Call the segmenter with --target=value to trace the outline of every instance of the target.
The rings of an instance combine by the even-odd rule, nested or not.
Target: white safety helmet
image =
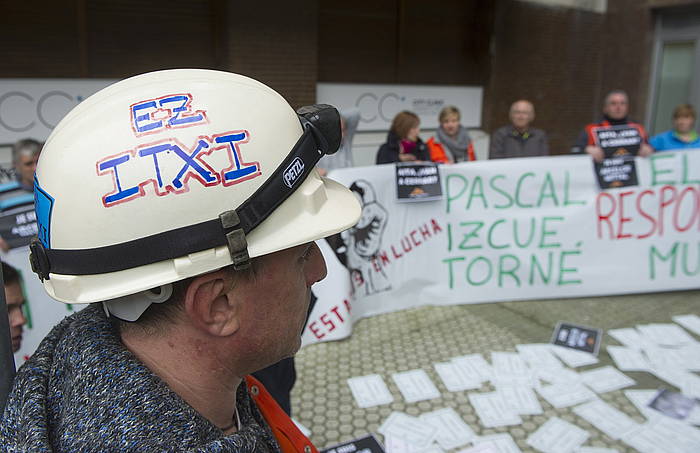
[[[170,293],[168,284],[233,264],[237,268],[246,268],[249,259],[332,235],[357,223],[361,208],[349,189],[318,174],[314,167],[321,156],[337,151],[341,135],[338,111],[326,104],[302,108],[297,114],[279,94],[261,83],[243,76],[213,70],[181,69],[148,73],[117,82],[83,101],[60,122],[46,142],[38,163],[35,181],[35,206],[40,233],[31,245],[31,263],[50,296],[67,304],[107,301],[111,311],[119,311],[119,303],[139,305],[121,318],[137,318],[148,305],[134,300],[163,301]]]

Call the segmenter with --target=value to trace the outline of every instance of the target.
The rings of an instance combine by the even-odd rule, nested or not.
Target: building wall
[[[512,102],[522,98],[529,99],[534,103],[536,111],[535,126],[546,130],[549,136],[551,152],[558,154],[568,152],[583,125],[593,119],[597,104],[596,92],[599,85],[601,60],[600,37],[604,24],[604,15],[590,11],[511,0],[500,1],[496,13],[492,50],[492,75],[488,84],[484,115],[484,127],[488,132],[508,123],[508,110]]]

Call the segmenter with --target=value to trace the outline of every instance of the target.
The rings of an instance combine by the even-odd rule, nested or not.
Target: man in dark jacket
[[[614,90],[606,95],[603,107],[603,119],[599,122],[586,125],[571,150],[572,153],[579,154],[584,152],[592,156],[595,161],[600,162],[604,159],[605,155],[603,150],[599,145],[595,136],[595,131],[605,128],[626,126],[636,129],[641,137],[642,142],[639,147],[638,156],[647,157],[653,153],[653,149],[648,143],[648,139],[647,134],[642,125],[632,121],[628,118],[629,106],[629,99],[627,93],[621,90]]]
[[[535,117],[534,105],[526,100],[520,100],[512,103],[509,113],[511,124],[497,129],[491,136],[489,155],[489,159],[496,159],[541,156],[549,155],[548,139],[544,131],[530,127]]]
[[[86,452],[91,451],[147,452],[310,453],[318,452],[251,373],[296,353],[300,346],[312,285],[326,276],[325,261],[315,241],[356,224],[362,210],[355,196],[344,186],[320,176],[314,168],[322,155],[337,150],[341,137],[338,111],[327,105],[303,107],[296,113],[278,93],[253,79],[220,71],[179,69],[149,73],[123,80],[82,101],[53,130],[40,157],[35,178],[35,205],[39,236],[30,244],[32,267],[51,296],[61,302],[91,304],[55,327],[16,375],[0,425],[0,451]]]

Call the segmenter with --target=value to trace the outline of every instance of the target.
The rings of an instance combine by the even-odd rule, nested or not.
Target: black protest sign
[[[616,126],[607,126],[595,127],[592,130],[596,144],[603,150],[606,158],[626,156],[636,156],[643,141],[642,133],[637,127],[626,125],[618,125]]]
[[[384,453],[386,452],[373,435],[368,435],[368,436],[333,446],[322,450],[321,453]]]
[[[29,204],[15,208],[12,211],[0,214],[0,237],[2,237],[11,249],[28,245],[33,237],[37,234],[37,225],[33,202]]]
[[[606,158],[601,162],[594,162],[594,166],[599,186],[602,190],[613,188],[632,186],[638,185],[638,181],[635,157],[630,155],[622,156]]]
[[[553,344],[570,348],[590,353],[597,355],[602,337],[602,330],[594,328],[578,325],[563,322],[559,322],[555,328],[551,342]]]
[[[425,201],[438,200],[442,198],[442,192],[439,173],[437,165],[433,163],[396,163],[396,177],[397,195],[398,201]]]

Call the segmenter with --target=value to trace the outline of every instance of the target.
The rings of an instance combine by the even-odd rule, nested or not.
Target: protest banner
[[[444,199],[416,204],[398,203],[395,197],[394,165],[336,170],[328,175],[353,188],[362,203],[364,212],[358,224],[331,241],[319,241],[328,266],[328,278],[313,287],[318,299],[303,335],[304,344],[343,338],[351,333],[353,322],[364,317],[424,305],[446,305],[549,298],[565,298],[698,288],[700,272],[700,150],[658,153],[649,158],[636,158],[639,186],[600,191],[588,156],[562,156],[475,162],[440,167]]]

